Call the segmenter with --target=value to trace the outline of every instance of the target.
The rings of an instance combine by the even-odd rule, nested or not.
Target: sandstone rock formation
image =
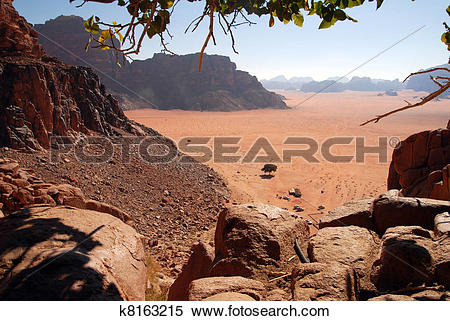
[[[189,296],[189,286],[192,281],[198,279],[209,276],[212,263],[214,259],[214,251],[212,247],[202,242],[199,242],[192,247],[192,253],[187,263],[184,265],[182,270],[175,281],[171,286],[168,293],[168,300],[175,301],[180,301],[187,300]]]
[[[370,275],[373,263],[378,257],[380,246],[380,241],[376,233],[364,228],[353,226],[346,226],[344,227],[332,227],[320,229],[310,240],[308,251],[311,262],[318,262],[322,263],[335,262],[349,266],[355,270],[360,286],[361,291],[372,292],[376,291],[370,280]]]
[[[9,146],[17,149],[21,148],[30,149],[48,148],[51,144],[50,137],[54,135],[71,137],[94,132],[106,135],[138,134],[146,132],[155,134],[148,129],[143,128],[128,120],[119,107],[117,100],[110,95],[106,94],[104,86],[100,84],[98,77],[88,68],[71,66],[62,63],[56,59],[45,56],[38,42],[36,33],[26,21],[18,15],[12,5],[12,0],[7,0],[0,3],[0,74],[0,142],[0,146]]]
[[[255,280],[248,279],[238,276],[232,277],[219,277],[203,278],[192,281],[189,288],[188,297],[189,301],[198,301],[206,299],[218,294],[229,293],[238,293],[250,296],[252,298],[259,301],[261,298],[261,293],[265,291],[265,287],[263,283]]]
[[[49,206],[63,205],[70,206],[82,209],[88,209],[109,214],[120,219],[124,222],[132,224],[131,219],[128,215],[116,207],[99,201],[85,199],[84,195],[81,189],[68,184],[54,184],[46,183],[36,175],[34,171],[26,168],[19,168],[19,164],[15,161],[10,159],[0,158],[0,208],[6,216],[18,210],[31,205],[40,204],[45,204]]]
[[[434,226],[434,220],[436,215],[450,210],[450,202],[430,199],[403,197],[393,197],[389,195],[381,195],[378,199],[374,200],[372,216],[376,231],[381,235],[390,227],[414,225],[420,226],[429,230],[433,230]]]
[[[356,300],[358,291],[357,286],[357,282],[354,270],[347,266],[336,263],[330,264],[322,263],[301,264],[293,270],[291,278],[292,278],[291,288],[293,300],[310,301],[341,301]]]
[[[64,206],[50,207],[41,205],[24,209],[0,220],[0,298],[6,300],[144,300],[147,275],[144,250],[140,236],[135,230],[118,219],[106,214]]]
[[[238,275],[246,277],[254,276],[267,277],[267,271],[284,270],[288,265],[288,259],[294,254],[293,247],[293,242],[297,237],[304,251],[306,247],[306,241],[309,235],[309,229],[306,221],[295,214],[270,205],[258,204],[254,205],[244,205],[234,206],[226,209],[219,214],[215,235],[215,255],[214,264],[211,270],[211,275],[220,276],[231,275]]]
[[[343,226],[353,225],[366,228],[373,230],[373,225],[371,217],[371,210],[373,199],[365,199],[361,200],[353,200],[345,203],[341,206],[329,212],[322,217],[319,224],[319,228]]]
[[[445,200],[450,200],[450,128],[422,132],[413,135],[401,142],[399,147],[393,152],[387,184],[389,189],[400,189],[404,196],[431,198]]]
[[[202,71],[198,73],[199,54],[172,56],[157,53],[153,58],[142,61],[137,60],[129,64],[121,56],[120,61],[122,68],[118,68],[116,59],[111,52],[92,48],[86,53],[84,49],[90,35],[84,30],[81,17],[71,16],[61,16],[42,24],[34,26],[40,33],[39,40],[48,54],[57,57],[66,63],[96,68],[101,80],[107,87],[112,89],[121,101],[137,105],[133,108],[139,107],[169,109],[208,110],[230,111],[235,110],[265,108],[287,108],[281,97],[263,88],[256,78],[243,71],[236,70],[236,66],[228,57],[205,54],[203,58]],[[128,103],[124,106],[133,107]],[[64,51],[61,47],[68,49]]]
[[[13,0],[3,0],[0,4],[0,15],[1,19],[0,24],[0,57],[9,56],[36,57],[38,58],[43,56],[44,52],[42,48],[36,40],[37,38],[37,34],[27,22],[26,20],[17,13],[12,4]]]
[[[413,285],[430,284],[433,279],[433,259],[432,255],[433,249],[433,242],[431,233],[429,231],[417,226],[398,226],[387,230],[382,239],[382,246],[379,260],[373,265],[372,280],[379,290],[396,290],[404,288],[410,284]]]
[[[61,16],[47,21],[43,24],[35,24],[34,28],[38,33],[38,38],[39,42],[45,50],[47,55],[58,58],[67,64],[93,68],[100,78],[102,83],[106,85],[108,89],[116,90],[122,88],[117,82],[117,74],[127,69],[129,63],[121,55],[119,60],[111,50],[102,50],[92,42],[87,52],[85,47],[89,39],[89,34],[83,27],[84,19],[78,16]],[[122,69],[117,63],[121,63]]]

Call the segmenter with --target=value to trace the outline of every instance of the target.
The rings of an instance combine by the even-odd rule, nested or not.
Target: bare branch
[[[450,78],[441,76],[436,77],[430,76],[431,80],[435,83],[441,88],[431,93],[427,96],[423,98],[418,103],[412,104],[405,100],[407,106],[402,107],[381,115],[379,115],[361,124],[360,123],[360,127],[370,123],[376,123],[380,120],[393,114],[410,109],[424,105],[429,102],[438,97],[450,89]],[[442,71],[446,71],[450,73],[450,69],[443,67],[437,67],[430,69],[413,73],[412,73],[407,77],[405,78],[404,82],[414,75],[431,73],[432,72],[441,70]],[[445,84],[440,83],[437,79],[448,80]]]
[[[440,70],[449,72],[450,74],[450,69],[443,67],[435,67],[437,68],[427,69],[429,70],[420,71],[412,73],[407,77],[405,79],[403,82],[404,82],[410,78],[411,77],[415,75],[422,74],[424,74]]]
[[[408,104],[408,105],[401,108],[396,109],[387,113],[380,115],[361,124],[360,126],[363,126],[367,124],[372,122],[376,123],[383,118],[387,117],[391,115],[402,111],[421,106],[429,102],[438,97],[446,91],[450,89],[450,81],[445,84],[445,85],[434,92],[425,97],[420,101],[414,104]]]

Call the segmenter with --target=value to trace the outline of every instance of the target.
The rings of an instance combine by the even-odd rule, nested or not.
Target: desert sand
[[[316,94],[291,91],[278,92],[287,98],[286,103],[292,108],[288,110],[277,110],[273,109],[230,112],[204,112],[173,110],[167,111],[148,109],[127,111],[126,115],[130,118],[154,129],[176,141],[183,137],[192,136],[242,136],[239,154],[243,156],[258,137],[265,136],[274,146],[276,151],[281,155],[281,148],[293,148],[282,144],[287,136],[313,137],[320,143],[327,138],[337,136],[364,136],[368,146],[377,145],[379,136],[386,136],[389,140],[399,138],[403,140],[414,133],[435,128],[445,127],[450,116],[450,100],[434,101],[425,106],[397,114],[382,120],[378,123],[360,127],[359,124],[379,114],[404,105],[404,100],[412,102],[426,94],[412,91],[401,91],[397,97],[379,96],[373,92],[320,93]],[[390,159],[393,148],[388,144],[388,161],[379,163],[377,155],[366,155],[364,163],[337,164],[325,161],[318,151],[316,155],[321,163],[310,163],[299,157],[293,159],[292,163],[277,164],[278,170],[271,179],[264,179],[260,177],[263,164],[224,164],[208,162],[211,167],[224,177],[233,194],[233,201],[240,203],[253,202],[261,202],[275,205],[292,210],[294,205],[300,205],[306,210],[299,215],[312,220],[318,220],[323,212],[334,208],[349,200],[378,195],[387,190],[386,183]],[[355,145],[354,140],[349,146],[334,146],[331,152],[342,155],[354,155]],[[295,198],[284,200],[280,196],[287,195],[289,188],[299,188],[303,194],[301,199]],[[324,206],[326,210],[318,211],[318,205]]]

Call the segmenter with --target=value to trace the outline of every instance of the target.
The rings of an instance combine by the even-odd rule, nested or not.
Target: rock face
[[[381,290],[395,290],[403,288],[409,284],[416,285],[420,285],[426,283],[430,284],[434,279],[433,241],[430,231],[424,229],[416,226],[399,226],[387,230],[382,239],[382,246],[379,260],[374,264],[371,278],[374,284]]]
[[[109,88],[116,90],[122,88],[115,80],[118,74],[127,68],[129,64],[122,55],[118,61],[113,52],[109,50],[101,50],[92,44],[86,52],[85,47],[89,39],[89,33],[86,32],[83,25],[84,20],[82,17],[71,15],[73,16],[62,16],[46,21],[45,24],[38,24],[34,25],[34,29],[38,32],[38,40],[49,56],[56,57],[67,64],[94,68],[103,83]],[[119,61],[123,69],[121,69],[117,63]],[[63,46],[55,45],[59,44]]]
[[[311,261],[325,263],[334,262],[343,264],[353,268],[355,271],[359,281],[361,290],[367,291],[371,291],[375,290],[373,285],[370,280],[370,276],[372,265],[379,255],[380,241],[376,233],[370,231],[364,228],[353,226],[347,226],[345,227],[336,227],[320,229],[315,236],[311,237],[308,250]]]
[[[401,226],[409,226],[414,225],[419,226],[432,231],[434,227],[434,220],[436,215],[450,210],[450,202],[430,199],[403,197],[398,197],[387,195],[382,195],[373,202],[373,221],[377,232],[381,235],[390,227]]]
[[[340,301],[357,300],[356,296],[358,292],[356,277],[352,268],[341,264],[312,263],[300,265],[293,270],[291,278],[292,278],[291,288],[293,300],[300,301]]]
[[[119,96],[122,101],[132,101],[135,107],[159,108],[163,109],[212,110],[228,111],[235,110],[265,108],[287,108],[285,104],[277,94],[265,90],[256,78],[243,71],[236,70],[236,66],[228,57],[205,54],[203,58],[202,71],[198,73],[199,54],[176,56],[157,54],[152,58],[144,61],[135,61],[129,64],[121,58],[122,68],[118,68],[114,55],[110,52],[92,48],[87,53],[83,50],[90,36],[83,28],[82,18],[74,16],[61,16],[36,27],[40,34],[39,40],[48,54],[52,55],[70,64],[94,67],[99,71],[101,80]],[[82,59],[77,58],[56,46],[55,42],[59,43]]]
[[[264,284],[258,281],[244,278],[239,276],[233,277],[220,277],[204,278],[195,280],[190,284],[188,296],[189,301],[198,301],[206,299],[218,294],[229,293],[238,293],[250,296],[252,298],[259,301],[261,298],[261,292],[264,292],[265,288]]]
[[[309,229],[307,223],[297,215],[274,206],[258,204],[256,205],[243,205],[230,207],[221,212],[219,216],[215,234],[215,255],[214,264],[211,270],[211,275],[221,276],[230,275],[238,275],[246,277],[258,275],[267,276],[267,270],[273,271],[278,269],[282,270],[287,267],[288,259],[295,254],[293,250],[293,242],[297,236],[304,251],[306,247],[306,241],[309,235]]]
[[[44,54],[42,47],[36,42],[37,34],[26,21],[26,20],[17,13],[12,4],[13,0],[2,0],[0,4],[0,57],[7,56],[19,56],[42,57]]]
[[[448,128],[422,132],[413,135],[401,142],[400,147],[393,152],[387,184],[389,189],[395,188],[401,189],[401,193],[405,196],[432,198],[444,200],[450,200],[450,131]]]
[[[214,252],[213,248],[202,242],[200,242],[192,247],[192,253],[187,263],[184,265],[182,270],[175,282],[171,286],[168,293],[168,300],[175,301],[183,301],[188,299],[189,295],[189,286],[192,281],[201,278],[209,276],[209,274],[214,257]]]
[[[137,134],[151,130],[143,129],[139,130],[138,126],[127,119],[119,107],[117,100],[105,93],[105,89],[91,69],[66,65],[55,59],[45,56],[38,42],[36,33],[24,19],[20,17],[11,5],[12,1],[8,0],[0,3],[0,74],[0,146],[30,149],[48,148],[50,144],[50,137],[54,135],[71,137],[92,132],[106,135]]]
[[[344,226],[353,225],[369,229],[373,229],[373,226],[371,216],[371,208],[373,199],[365,199],[361,200],[353,200],[345,203],[341,206],[329,212],[322,217],[319,224],[319,228]]]
[[[0,298],[4,300],[144,300],[147,275],[144,249],[139,235],[134,229],[108,214],[62,206],[57,207],[38,206],[25,209],[0,220]]]

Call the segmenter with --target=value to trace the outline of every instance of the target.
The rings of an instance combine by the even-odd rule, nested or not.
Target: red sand
[[[297,104],[311,97],[310,93],[279,91],[287,98],[286,103],[294,108],[290,110],[261,110],[230,112],[203,112],[174,110],[164,111],[149,109],[127,111],[126,116],[156,130],[176,141],[181,137],[192,136],[242,136],[239,154],[244,154],[258,137],[264,136],[273,144],[277,152],[281,153],[282,143],[287,136],[306,136],[314,138],[320,142],[327,138],[335,136],[365,136],[367,146],[377,144],[379,136],[397,137],[404,139],[414,133],[425,130],[445,127],[450,116],[450,100],[433,102],[421,107],[394,115],[377,123],[359,127],[360,123],[378,114],[403,106],[405,99],[411,102],[425,94],[412,91],[402,91],[395,97],[383,96],[378,98],[377,93],[361,92],[327,93],[316,95],[299,106]],[[233,193],[234,200],[240,203],[245,202],[258,201],[292,209],[295,204],[299,204],[307,210],[301,215],[308,218],[310,213],[317,213],[317,206],[324,205],[327,211],[349,200],[369,196],[375,196],[385,191],[387,175],[392,148],[388,148],[388,163],[378,163],[378,158],[373,155],[367,155],[364,164],[338,164],[327,162],[318,154],[320,164],[311,164],[300,158],[294,158],[292,164],[278,164],[278,170],[272,179],[264,179],[260,177],[262,164],[218,164],[211,162],[207,163],[224,177]],[[291,187],[299,187],[303,195],[303,199],[282,200],[277,196],[286,195]],[[354,154],[355,144],[333,147],[332,153],[344,155]]]

